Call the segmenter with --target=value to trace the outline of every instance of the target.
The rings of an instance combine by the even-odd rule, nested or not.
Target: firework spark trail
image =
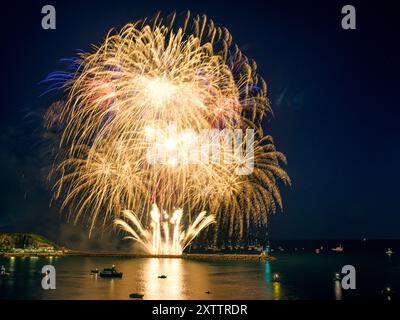
[[[124,238],[132,239],[142,244],[148,253],[155,255],[181,255],[183,251],[203,229],[215,221],[213,215],[207,216],[205,211],[201,212],[187,230],[187,232],[181,230],[181,220],[183,212],[180,209],[173,211],[171,219],[165,211],[163,220],[157,205],[153,204],[151,213],[152,221],[151,225],[152,231],[150,232],[144,229],[137,215],[128,210],[124,210],[123,217],[138,229],[139,233],[135,232],[133,228],[124,219],[117,219],[113,222],[121,229],[131,235]],[[163,233],[161,230],[161,223],[163,226]]]
[[[250,225],[261,226],[266,224],[268,214],[283,206],[278,185],[279,180],[290,185],[289,177],[279,164],[286,163],[285,156],[276,150],[271,137],[263,134],[261,123],[263,116],[271,111],[267,97],[267,83],[258,75],[256,63],[249,60],[232,41],[230,33],[224,28],[217,27],[205,16],[191,17],[189,11],[181,24],[175,14],[164,20],[157,16],[152,22],[145,20],[126,25],[120,32],[110,32],[101,44],[88,53],[80,53],[74,62],[75,71],[66,75],[62,87],[67,93],[66,98],[50,106],[45,118],[47,127],[62,126],[58,162],[51,174],[55,178],[54,197],[63,199],[62,207],[70,210],[72,219],[86,221],[91,232],[97,222],[105,223],[121,216],[129,219],[139,233],[128,232],[136,239],[143,233],[141,228],[155,221],[151,216],[153,203],[169,212],[178,206],[186,213],[181,218],[184,223],[190,223],[192,212],[206,211],[215,215],[216,224],[213,232],[217,236],[223,229],[229,238],[235,233],[241,238],[248,234]],[[147,162],[148,151],[153,147],[147,136],[153,127],[168,136],[167,127],[174,122],[178,133],[189,129],[198,135],[202,129],[237,130],[255,129],[254,154],[250,160],[255,163],[252,174],[239,176],[236,171],[246,165],[241,154],[228,163],[181,163],[171,156],[163,166]],[[164,148],[183,154],[190,142],[182,145],[175,136],[167,138]],[[131,208],[144,213],[131,219],[121,212]]]

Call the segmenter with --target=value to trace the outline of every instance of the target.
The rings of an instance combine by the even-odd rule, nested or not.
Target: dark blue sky
[[[373,4],[344,1],[236,1],[198,1],[190,6],[188,1],[92,1],[14,1],[10,8],[3,8],[1,57],[2,65],[1,88],[2,92],[0,138],[1,157],[0,231],[21,231],[32,230],[56,237],[64,223],[54,208],[49,208],[50,193],[43,185],[44,172],[40,170],[41,158],[35,118],[51,101],[51,97],[39,97],[45,88],[38,84],[48,73],[61,68],[60,59],[73,56],[77,49],[89,49],[89,44],[100,42],[111,27],[121,27],[127,22],[154,15],[158,11],[167,14],[173,11],[182,12],[189,8],[193,13],[207,14],[218,25],[228,27],[235,41],[246,55],[257,62],[260,74],[266,79],[275,116],[264,128],[274,136],[276,145],[287,155],[289,163],[287,169],[293,181],[293,188],[283,190],[285,210],[270,219],[269,230],[271,238],[287,239],[340,238],[400,238],[400,218],[397,201],[399,190],[399,111],[398,106],[399,78],[398,18],[392,4],[385,1]],[[41,30],[41,6],[52,3],[57,9],[57,29],[52,31]],[[357,30],[346,31],[341,28],[341,7],[347,4],[354,4],[357,11]]]

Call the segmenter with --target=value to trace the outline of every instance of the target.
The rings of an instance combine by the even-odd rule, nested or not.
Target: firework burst
[[[189,11],[180,22],[174,13],[165,20],[157,16],[151,21],[143,20],[127,25],[118,32],[110,31],[102,43],[87,53],[81,53],[73,62],[73,73],[61,73],[61,87],[66,93],[63,102],[54,103],[46,114],[46,127],[62,123],[62,133],[59,144],[60,154],[51,176],[56,177],[54,197],[63,199],[62,206],[68,208],[74,221],[85,219],[91,230],[97,222],[107,223],[117,218],[119,226],[125,219],[134,222],[124,209],[144,213],[134,218],[136,227],[143,230],[153,222],[154,204],[163,210],[172,212],[177,207],[182,209],[182,224],[193,224],[192,213],[206,211],[214,216],[217,223],[213,229],[215,238],[224,232],[230,237],[236,229],[239,239],[249,232],[250,225],[266,225],[268,214],[283,206],[277,182],[290,183],[290,179],[279,163],[286,161],[284,155],[276,150],[271,137],[263,134],[261,122],[265,114],[270,112],[266,83],[258,74],[255,62],[248,60],[233,42],[230,34],[226,29],[218,27],[205,16],[191,17]],[[198,144],[197,137],[203,129],[221,130],[254,129],[254,151],[249,160],[241,153],[226,161],[199,163],[178,160],[176,156],[168,156],[162,164],[151,163],[148,159],[149,151],[155,146],[182,156],[190,146]],[[251,174],[241,175],[236,174],[250,159],[253,165]],[[162,141],[155,144],[150,137],[155,130]],[[49,75],[48,81],[60,80],[60,73]],[[192,133],[176,135],[189,129]],[[172,122],[176,131],[169,131]],[[248,145],[244,142],[240,145],[245,149]]]

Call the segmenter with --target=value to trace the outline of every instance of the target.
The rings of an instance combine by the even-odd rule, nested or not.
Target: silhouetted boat
[[[275,273],[274,275],[273,273],[272,282],[279,283],[280,281],[280,275],[277,273]]]
[[[168,277],[165,275],[161,275],[157,277],[161,279],[165,279]]]
[[[139,299],[143,298],[144,294],[137,293],[133,293],[128,296],[131,298]]]
[[[387,287],[381,291],[381,293],[385,299],[386,300],[392,300],[392,296],[396,294],[395,293],[391,288],[392,287]]]
[[[107,278],[122,278],[123,273],[121,272],[117,272],[117,271],[115,267],[116,266],[112,266],[112,268],[106,268],[102,271],[99,273],[100,277]]]
[[[393,252],[395,251],[392,251],[389,247],[388,250],[386,252],[387,255],[390,256],[395,253]]]
[[[332,248],[332,251],[339,252],[343,252],[344,248],[340,245],[338,247],[334,248]]]
[[[4,266],[1,266],[0,273],[0,277],[6,277],[10,275],[10,273],[6,272],[6,270]]]

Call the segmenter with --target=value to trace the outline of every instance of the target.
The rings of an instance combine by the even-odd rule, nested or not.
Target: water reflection
[[[267,261],[265,263],[265,269],[264,276],[266,285],[266,289],[267,293],[271,296],[273,295],[272,281],[271,268],[270,263],[271,262]]]
[[[267,285],[266,289],[268,293],[272,296],[274,300],[281,300],[282,298],[282,292],[281,284],[278,279],[278,281],[273,281],[274,276],[276,276],[279,280],[279,274],[275,273],[276,274],[272,275],[270,262],[266,260],[265,265],[265,281]]]
[[[267,284],[270,284],[271,282],[271,271],[270,262],[268,261],[266,261],[265,266],[265,280]]]
[[[114,292],[115,284],[115,279],[110,279],[109,293],[111,297]]]
[[[13,255],[11,258],[10,256],[9,266],[9,270],[12,272],[14,272],[15,262],[15,258]]]
[[[145,277],[145,287],[146,297],[150,299],[184,299],[184,293],[183,274],[182,265],[182,259],[150,258],[147,262],[145,266],[144,279]],[[157,277],[161,275],[166,275],[167,279],[161,279]]]
[[[247,261],[223,261],[219,260],[199,261],[185,259],[97,257],[54,257],[52,263],[48,257],[16,257],[12,259],[0,256],[0,264],[12,272],[10,276],[0,279],[0,299],[129,299],[130,293],[144,293],[144,299],[297,299],[330,299],[345,300],[353,294],[342,289],[340,281],[336,282],[332,279],[332,270],[325,267],[333,260],[322,260],[323,256],[310,256],[287,258],[271,262]],[[366,282],[366,288],[356,292],[362,297],[374,297],[380,293],[386,298],[394,295],[381,292],[388,283],[396,292],[400,286],[400,276],[398,266],[388,266],[386,257],[380,256],[381,265],[377,264],[371,265],[371,257],[366,257],[359,260],[362,267],[367,269],[366,274],[374,274],[381,271],[382,277],[368,278],[371,283]],[[42,290],[41,283],[43,276],[40,272],[42,267],[47,264],[54,264],[57,274],[57,290]],[[112,265],[116,265],[117,269],[123,273],[123,279],[106,279],[90,274],[90,270],[97,268],[101,270]],[[273,282],[273,274],[280,272],[282,282]],[[166,274],[167,279],[158,279],[161,274]],[[305,265],[316,265],[311,269],[305,269]]]
[[[278,282],[274,282],[273,285],[273,296],[274,300],[280,300],[281,298],[281,284]]]
[[[338,300],[342,300],[342,290],[341,283],[342,282],[338,281],[333,282],[335,283],[334,287],[335,299]]]

